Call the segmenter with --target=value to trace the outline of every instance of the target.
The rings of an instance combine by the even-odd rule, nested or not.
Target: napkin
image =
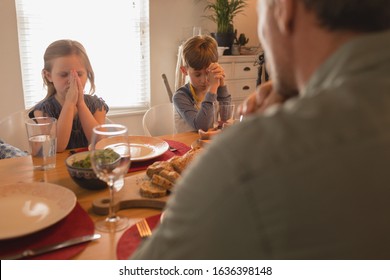
[[[14,238],[0,241],[0,246],[1,250],[0,257],[12,254],[14,254],[27,249],[31,249],[59,242],[65,241],[72,238],[85,235],[94,234],[94,223],[85,210],[77,203],[73,210],[63,219],[50,227],[29,235],[22,237]],[[29,258],[27,259],[46,260],[62,260],[69,259],[83,251],[88,244],[88,242],[61,249],[55,251]]]
[[[126,260],[130,257],[140,244],[143,241],[139,234],[138,230],[135,224],[125,231],[119,240],[117,246],[117,259],[120,260]],[[153,230],[160,222],[160,218],[161,214],[159,214],[146,218],[146,220],[151,230]]]

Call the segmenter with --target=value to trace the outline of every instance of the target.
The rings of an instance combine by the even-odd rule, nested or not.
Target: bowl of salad
[[[83,152],[75,153],[67,158],[65,162],[69,174],[75,183],[82,188],[90,190],[99,190],[107,188],[107,184],[103,181],[97,178],[97,177],[91,166],[90,153],[88,150]]]

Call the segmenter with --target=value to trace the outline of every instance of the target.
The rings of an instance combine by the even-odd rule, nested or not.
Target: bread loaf
[[[184,170],[194,158],[201,150],[200,146],[196,148],[192,149],[182,156],[180,157],[173,157],[170,161],[172,165],[174,170],[180,174],[184,171]]]
[[[155,173],[151,179],[151,183],[158,186],[163,188],[167,190],[169,190],[173,187],[173,183],[167,179]]]
[[[173,183],[177,182],[176,181],[180,176],[181,175],[177,172],[173,170],[174,171],[165,170],[163,170],[158,174],[162,177],[168,180]]]
[[[154,198],[161,197],[167,195],[167,191],[171,190],[175,183],[180,177],[180,175],[193,159],[202,149],[198,147],[193,149],[192,149],[182,156],[173,156],[170,160],[166,161],[157,161],[152,164],[147,168],[146,173],[149,180],[143,181],[140,186],[140,192],[141,196],[149,198]]]
[[[146,173],[149,178],[152,178],[154,174],[158,174],[163,170],[173,171],[174,170],[173,167],[170,162],[166,161],[156,161],[147,168]]]
[[[151,198],[157,198],[162,197],[167,195],[167,190],[159,186],[154,185],[151,181],[147,180],[148,181],[143,181],[140,186],[140,193],[142,197]]]

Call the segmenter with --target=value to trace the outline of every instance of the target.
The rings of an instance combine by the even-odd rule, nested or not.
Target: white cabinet
[[[236,56],[223,56],[219,57],[219,63],[224,69],[226,77],[225,82],[232,97],[232,102],[238,105],[249,95],[256,89],[256,85],[258,74],[258,64],[256,63],[258,59],[258,55],[240,55]]]

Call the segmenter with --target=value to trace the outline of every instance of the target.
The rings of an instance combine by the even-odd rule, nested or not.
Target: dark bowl
[[[74,162],[85,159],[90,153],[89,151],[82,152],[76,153],[68,157],[65,162],[68,172],[71,177],[76,184],[81,187],[90,190],[99,190],[107,188],[107,184],[103,181],[97,178],[95,173],[92,168],[84,168],[76,167],[72,166]]]

